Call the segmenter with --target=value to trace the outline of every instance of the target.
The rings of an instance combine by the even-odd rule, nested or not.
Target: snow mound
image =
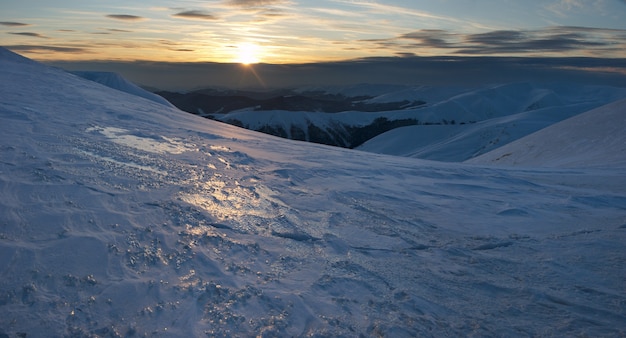
[[[159,336],[163,337],[238,336],[382,336],[407,337],[474,336],[621,336],[626,330],[624,279],[626,183],[623,169],[503,169],[440,163],[347,150],[276,138],[212,121],[114,90],[55,69],[11,56],[0,58],[0,307],[0,337],[94,337]]]
[[[169,107],[173,107],[173,105],[161,96],[155,94],[145,90],[127,80],[117,73],[111,72],[85,71],[73,71],[71,73],[88,80],[93,81],[114,89],[151,100]]]
[[[619,100],[560,122],[478,157],[467,161],[468,163],[525,166],[560,167],[596,167],[617,166],[626,167],[626,100]]]

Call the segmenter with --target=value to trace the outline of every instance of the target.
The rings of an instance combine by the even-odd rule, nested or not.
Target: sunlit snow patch
[[[195,145],[186,143],[178,138],[169,138],[164,136],[152,135],[136,135],[140,132],[132,132],[126,129],[111,127],[102,127],[97,126],[85,129],[88,132],[98,132],[118,144],[153,153],[157,153],[161,154],[165,153],[176,154],[180,154],[189,151],[198,151]]]

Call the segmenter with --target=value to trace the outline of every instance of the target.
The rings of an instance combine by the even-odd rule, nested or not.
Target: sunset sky
[[[267,63],[281,64],[333,61],[372,57],[414,56],[514,56],[626,58],[626,2],[617,0],[441,0],[435,1],[405,0],[277,0],[149,1],[119,0],[97,1],[71,0],[58,1],[38,0],[0,0],[0,45],[36,60],[83,60],[186,62]]]

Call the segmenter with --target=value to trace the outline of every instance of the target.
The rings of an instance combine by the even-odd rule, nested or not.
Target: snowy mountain
[[[378,153],[449,162],[461,162],[490,151],[562,120],[616,100],[626,97],[626,89],[615,87],[572,85],[561,83],[543,84],[518,83],[504,85],[488,86],[477,90],[473,89],[438,102],[433,107],[434,116],[445,116],[447,121],[466,121],[468,116],[474,116],[476,123],[425,125],[408,126],[391,130],[370,139],[356,149]]]
[[[621,166],[626,168],[626,100],[621,100],[576,116],[548,127],[523,138],[468,161],[468,163],[482,163],[521,166],[577,167],[586,166],[600,167],[611,166]]]
[[[109,72],[87,71],[73,71],[71,73],[91,81],[97,82],[106,86],[112,88],[159,103],[169,107],[174,107],[171,103],[162,97],[143,89],[127,80],[117,73]]]
[[[357,149],[371,152],[449,162],[460,162],[478,156],[564,119],[582,112],[598,104],[585,102],[580,104],[562,105],[537,109],[508,116],[494,118],[475,123],[462,125],[451,125],[411,126],[395,129],[382,134],[367,141]]]
[[[626,254],[626,178],[623,167],[507,169],[388,156],[282,139],[222,124],[123,93],[34,62],[0,49],[0,330],[3,337],[78,336],[391,336],[395,337],[488,336],[620,336],[626,332],[624,275]]]
[[[527,82],[476,87],[444,86],[417,86],[361,85],[338,87],[309,87],[296,90],[297,95],[288,95],[284,92],[268,93],[264,100],[252,99],[249,94],[236,93],[226,97],[223,93],[207,95],[200,91],[185,94],[165,93],[166,97],[181,109],[249,129],[287,138],[363,150],[371,152],[450,162],[460,162],[482,154],[562,120],[625,97],[626,88],[562,83],[531,83]]]

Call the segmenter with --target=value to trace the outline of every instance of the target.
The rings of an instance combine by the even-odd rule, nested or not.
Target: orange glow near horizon
[[[244,43],[237,46],[237,56],[234,61],[243,65],[249,65],[261,62],[260,61],[260,52],[261,54],[260,48],[258,45],[250,43]]]
[[[479,8],[479,2],[488,10],[462,11],[468,5],[460,0],[437,2],[406,1],[401,4],[387,4],[376,1],[341,0],[324,2],[303,0],[296,5],[287,0],[257,1],[213,1],[209,3],[187,0],[160,0],[150,7],[140,2],[129,1],[123,5],[107,2],[58,2],[39,7],[23,1],[8,1],[0,14],[0,33],[3,47],[38,61],[126,61],[239,63],[246,66],[258,63],[279,64],[301,64],[360,59],[370,57],[439,56],[513,56],[626,58],[626,38],[623,18],[626,8],[622,1],[569,5],[570,1],[502,2],[477,1],[471,7]]]

